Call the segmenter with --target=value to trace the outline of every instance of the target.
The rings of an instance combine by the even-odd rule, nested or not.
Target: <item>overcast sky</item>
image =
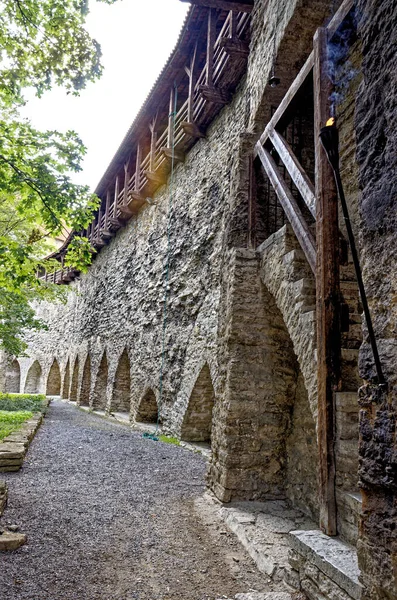
[[[23,112],[37,128],[65,131],[71,129],[77,131],[88,150],[83,167],[83,172],[73,177],[77,182],[90,185],[94,190],[112,158],[176,43],[189,5],[176,0],[120,0],[111,6],[90,0],[90,13],[87,20],[87,28],[92,36],[101,44],[103,55],[104,73],[101,79],[83,90],[79,98],[69,96],[61,89],[53,90],[40,99],[34,98],[29,101]]]

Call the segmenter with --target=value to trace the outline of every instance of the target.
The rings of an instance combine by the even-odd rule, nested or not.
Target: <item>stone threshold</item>
[[[35,413],[31,418],[23,423],[20,429],[13,432],[0,443],[0,472],[13,472],[17,471],[22,467],[25,456],[30,445],[34,437],[42,422],[44,417],[44,413]],[[46,406],[47,408],[51,399],[47,398]]]
[[[286,500],[270,500],[263,502],[233,502],[228,505],[220,505],[221,516],[230,529],[234,533],[253,559],[259,570],[275,582],[284,583],[287,590],[295,593],[302,592],[311,600],[323,600],[327,598],[338,598],[338,600],[360,600],[362,588],[359,582],[359,573],[356,549],[337,537],[329,537],[322,533],[311,520],[300,511],[292,508]]]

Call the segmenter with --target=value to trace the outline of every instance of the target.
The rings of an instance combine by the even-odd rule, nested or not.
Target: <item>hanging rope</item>
[[[172,117],[172,144],[171,173],[169,178],[168,193],[168,210],[167,233],[166,267],[165,276],[165,285],[163,305],[162,339],[161,350],[161,360],[159,378],[159,390],[158,413],[155,431],[154,433],[144,433],[143,437],[158,441],[157,432],[158,434],[160,414],[162,405],[163,389],[164,367],[165,362],[166,344],[167,313],[168,305],[169,279],[171,248],[171,231],[172,227],[173,195],[174,174],[175,162],[175,136],[177,108],[177,100],[178,92],[176,83],[174,83],[174,106],[172,111],[169,116]]]

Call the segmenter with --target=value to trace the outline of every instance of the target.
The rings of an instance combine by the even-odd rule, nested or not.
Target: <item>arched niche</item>
[[[68,359],[65,370],[63,382],[62,393],[62,398],[67,399],[69,398],[70,390],[70,360]]]
[[[128,350],[124,350],[120,358],[116,372],[114,381],[111,407],[111,411],[116,412],[130,412],[131,393],[130,389],[131,389],[130,362],[127,351]]]
[[[79,401],[80,406],[89,406],[90,400],[91,376],[91,362],[90,357],[91,356],[87,355],[83,370],[80,394]]]
[[[71,383],[70,390],[69,398],[72,402],[77,400],[78,387],[79,367],[79,359],[77,355],[76,357],[73,367]]]
[[[97,373],[94,387],[92,408],[99,410],[105,410],[106,408],[107,400],[106,396],[108,379],[108,363],[106,353],[104,351]]]
[[[215,395],[214,389],[208,364],[205,364],[198,376],[190,397],[186,412],[183,421],[181,431],[181,439],[186,441],[197,442],[205,442],[210,443],[211,439],[212,421],[212,417]]]
[[[24,392],[30,394],[36,394],[40,393],[41,389],[42,370],[39,362],[36,359],[29,369],[27,375],[25,385]]]
[[[50,396],[59,396],[61,392],[61,377],[60,368],[57,360],[54,359],[48,375],[46,389],[46,394]]]
[[[15,359],[10,363],[8,365],[6,371],[5,391],[9,393],[20,393],[20,383],[21,375],[19,362]]]
[[[152,389],[148,389],[142,398],[139,404],[135,419],[138,422],[157,423],[158,417],[158,407],[155,393]]]

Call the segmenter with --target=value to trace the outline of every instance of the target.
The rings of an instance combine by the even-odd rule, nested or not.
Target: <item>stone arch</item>
[[[38,394],[41,390],[42,370],[39,362],[36,359],[30,367],[27,374],[24,391],[26,393],[34,394]]]
[[[46,394],[50,396],[56,396],[60,395],[61,391],[61,376],[59,364],[57,360],[58,359],[54,359],[49,372],[47,380],[46,390]]]
[[[131,396],[131,385],[130,362],[127,350],[125,349],[120,357],[117,368],[114,381],[111,405],[111,411],[116,412],[130,412]]]
[[[21,371],[19,362],[15,359],[7,365],[5,387],[5,391],[9,393],[19,393],[20,391]]]
[[[76,356],[74,363],[71,382],[69,398],[72,401],[77,401],[78,389],[79,366],[79,358],[80,357]]]
[[[79,404],[82,406],[89,406],[90,402],[91,377],[91,364],[90,355],[88,354],[85,361],[83,371],[81,386],[79,400]]]
[[[194,387],[190,396],[188,405],[183,420],[181,430],[181,439],[186,441],[197,442],[211,442],[212,418],[213,408],[214,406],[215,394],[210,371],[208,364],[206,363],[201,370],[196,380]]]
[[[139,403],[135,419],[138,422],[157,423],[158,417],[158,406],[156,396],[152,389],[148,389],[143,396]]]
[[[62,391],[62,395],[61,393],[63,399],[67,399],[69,398],[70,390],[70,361],[68,358],[64,374]]]
[[[103,354],[98,370],[95,382],[93,396],[92,409],[106,410],[107,400],[106,396],[108,379],[108,363],[106,354],[106,350]]]

